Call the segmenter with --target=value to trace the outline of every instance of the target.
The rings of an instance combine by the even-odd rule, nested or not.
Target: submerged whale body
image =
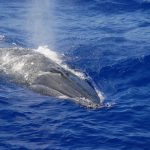
[[[52,60],[39,53],[34,50],[30,49],[18,48],[0,48],[0,71],[10,76],[13,81],[18,83],[21,84],[25,85],[34,91],[40,93],[44,95],[48,95],[54,97],[68,99],[72,100],[83,105],[87,107],[96,108],[100,106],[102,101],[98,95],[98,94],[95,89],[89,81],[82,79],[70,71],[65,69],[60,65],[56,63]]]

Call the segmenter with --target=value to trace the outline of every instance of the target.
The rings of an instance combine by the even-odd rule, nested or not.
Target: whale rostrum
[[[32,49],[18,48],[0,48],[0,71],[10,76],[12,81],[22,84],[28,87],[34,91],[44,95],[48,95],[54,97],[66,99],[69,99],[82,105],[87,107],[96,108],[101,106],[102,100],[98,94],[92,83],[86,79],[83,79],[79,77],[70,71],[66,69],[63,68],[63,67],[52,60],[39,53]]]

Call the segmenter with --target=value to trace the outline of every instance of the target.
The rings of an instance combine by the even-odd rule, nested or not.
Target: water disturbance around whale
[[[87,107],[96,108],[100,107],[103,101],[103,99],[102,95],[96,88],[88,79],[84,78],[84,75],[71,69],[66,65],[63,64],[61,59],[59,57],[55,52],[48,50],[45,46],[45,53],[41,46],[39,49],[35,50],[36,49],[14,48],[0,48],[0,68],[1,72],[9,76],[12,81],[20,84],[25,85],[34,91],[44,95],[48,95],[54,97],[66,99],[69,99],[75,102]]]

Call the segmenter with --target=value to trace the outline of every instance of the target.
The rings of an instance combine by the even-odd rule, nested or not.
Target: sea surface
[[[150,0],[0,0],[0,48],[11,47],[38,48],[40,46],[46,46],[64,57],[63,60],[70,68],[83,72],[91,78],[105,98],[105,103],[112,106],[109,108],[103,108],[94,110],[83,107],[70,101],[66,101],[38,94],[20,85],[8,81],[4,75],[0,74],[0,150],[150,150]]]

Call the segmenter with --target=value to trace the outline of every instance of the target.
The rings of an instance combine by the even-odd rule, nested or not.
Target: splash
[[[39,46],[37,50],[36,48],[35,51],[41,53],[42,54],[46,57],[52,60],[58,64],[59,64],[59,65],[63,63],[62,56],[63,55],[58,55],[57,52],[54,51],[49,49],[48,46]]]
[[[100,99],[100,103],[103,103],[105,98],[104,95],[103,93],[102,95],[102,92],[98,90],[98,89],[95,85],[94,88],[97,94]]]
[[[48,48],[48,46],[39,46],[37,50],[36,48],[35,51],[40,53],[44,55],[46,57],[52,60],[56,63],[58,64],[66,70],[70,71],[71,72],[82,79],[84,79],[88,78],[85,74],[79,71],[76,71],[70,68],[69,67],[68,65],[64,63],[63,56],[64,55],[59,54],[56,52]]]

